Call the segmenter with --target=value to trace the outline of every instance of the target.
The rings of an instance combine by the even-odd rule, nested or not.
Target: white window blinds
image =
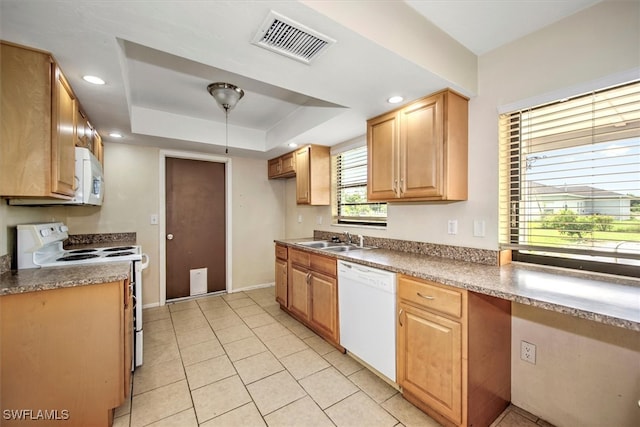
[[[367,198],[367,146],[362,146],[341,153],[334,157],[336,174],[336,222],[347,224],[382,225],[386,225],[386,203],[368,203]]]
[[[627,84],[525,110],[500,115],[500,240],[502,247],[564,257],[581,258],[593,261],[640,265],[640,82]]]

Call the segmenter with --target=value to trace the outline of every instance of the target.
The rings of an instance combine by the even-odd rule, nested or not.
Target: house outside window
[[[334,172],[334,190],[333,216],[335,224],[356,225],[386,226],[387,214],[387,208],[386,203],[368,203],[367,198],[367,149],[366,145],[342,152],[332,157]]]
[[[640,81],[627,84],[524,110],[502,114],[500,120],[500,247],[514,250],[514,259],[519,260],[621,274],[637,275],[640,267]]]

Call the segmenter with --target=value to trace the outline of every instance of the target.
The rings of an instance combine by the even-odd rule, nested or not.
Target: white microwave
[[[76,191],[73,198],[68,200],[58,199],[36,199],[18,198],[9,200],[9,205],[30,205],[34,206],[51,205],[88,205],[101,206],[104,194],[104,182],[102,166],[98,159],[92,154],[88,148],[75,147],[75,167]]]

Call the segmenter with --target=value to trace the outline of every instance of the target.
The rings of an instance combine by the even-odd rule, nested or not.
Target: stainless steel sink
[[[371,247],[361,247],[351,244],[339,242],[326,241],[322,240],[323,241],[316,241],[298,242],[297,244],[302,246],[307,247],[333,252],[346,252],[356,250],[371,249]]]
[[[310,241],[306,242],[302,242],[296,243],[302,246],[314,248],[325,248],[332,245],[337,245],[337,243],[335,243],[328,241]]]
[[[345,252],[357,250],[363,250],[372,249],[369,247],[362,247],[346,244],[340,244],[342,245],[324,247],[323,250],[334,252]]]

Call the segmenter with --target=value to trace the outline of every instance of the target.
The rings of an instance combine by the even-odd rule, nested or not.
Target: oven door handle
[[[141,262],[140,267],[141,271],[142,270],[146,269],[149,265],[150,259],[148,255],[149,254],[143,253],[142,256],[143,262]]]

